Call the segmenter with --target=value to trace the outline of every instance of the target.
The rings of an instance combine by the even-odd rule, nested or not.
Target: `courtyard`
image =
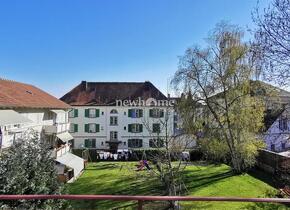
[[[217,196],[256,197],[274,197],[278,195],[278,191],[272,186],[271,178],[259,171],[237,175],[232,174],[229,166],[222,164],[218,165],[210,164],[203,162],[194,162],[186,167],[183,180],[186,187],[184,195],[199,196]],[[163,191],[161,186],[157,179],[153,176],[151,172],[147,170],[136,172],[135,167],[136,162],[99,162],[95,163],[89,163],[84,172],[75,182],[67,185],[69,194],[87,194],[134,195],[163,195]],[[222,209],[224,210],[231,209],[287,209],[285,205],[274,204],[252,203],[226,202],[181,202],[182,209],[211,209],[217,210]],[[136,202],[90,201],[72,201],[71,206],[75,209],[136,209]],[[149,202],[144,204],[144,209],[162,209],[165,203],[155,203]]]

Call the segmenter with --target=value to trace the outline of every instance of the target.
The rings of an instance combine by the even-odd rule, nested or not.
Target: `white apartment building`
[[[0,147],[2,151],[10,147],[18,138],[22,138],[25,132],[32,130],[38,134],[40,140],[47,142],[52,147],[50,151],[55,158],[57,163],[57,167],[59,174],[63,174],[66,167],[74,170],[74,176],[70,177],[71,178],[78,176],[83,168],[83,160],[69,152],[71,146],[70,142],[73,138],[68,131],[69,131],[70,125],[68,119],[68,113],[71,107],[63,102],[32,85],[6,80],[0,79]]]
[[[69,120],[71,124],[70,132],[74,138],[73,148],[91,148],[103,150],[117,151],[119,149],[151,148],[162,147],[164,138],[173,136],[174,130],[174,113],[173,101],[171,101],[157,89],[154,85],[149,82],[89,82],[83,81],[60,99],[71,105],[73,109],[69,114]]]

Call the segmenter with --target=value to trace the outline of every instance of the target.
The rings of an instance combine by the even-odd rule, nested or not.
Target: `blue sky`
[[[186,48],[194,44],[203,44],[208,32],[219,22],[223,20],[245,27],[253,27],[251,12],[256,5],[256,0],[40,0],[0,0],[0,77],[33,84],[54,95],[60,97],[83,80],[92,81],[142,81],[149,80],[166,94],[167,88],[167,83],[173,75],[177,68],[178,56],[182,55]],[[270,0],[260,0],[260,6],[265,7]]]

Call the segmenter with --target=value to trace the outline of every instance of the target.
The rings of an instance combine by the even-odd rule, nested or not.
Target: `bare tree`
[[[160,129],[156,132],[152,126],[152,120],[144,118],[143,124],[148,131],[152,139],[150,146],[155,148],[156,152],[147,157],[152,161],[155,167],[150,170],[152,170],[152,174],[158,178],[162,184],[165,190],[165,195],[175,196],[180,195],[185,192],[186,187],[184,183],[182,178],[183,172],[186,167],[186,162],[181,154],[191,148],[192,143],[193,139],[188,136],[184,135],[174,136],[173,129],[173,119],[174,111],[173,107],[166,107],[164,111],[164,118],[156,119],[155,123],[160,124]],[[169,208],[174,209],[178,208],[178,202],[169,201]]]
[[[271,4],[261,12],[257,7],[253,13],[253,20],[256,24],[257,28],[255,32],[255,41],[257,53],[261,55],[262,72],[265,78],[279,83],[280,84],[286,84],[289,82],[290,74],[290,0],[274,0]]]

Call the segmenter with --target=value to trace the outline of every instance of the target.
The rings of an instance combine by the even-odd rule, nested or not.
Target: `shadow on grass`
[[[244,208],[242,209],[247,210],[285,210],[290,208],[282,204],[268,203],[252,203],[248,205]]]
[[[95,164],[91,165],[84,170],[102,170],[115,169],[120,167],[116,164],[110,163],[106,164],[102,164],[94,163]]]
[[[229,171],[217,174],[215,171],[215,173],[205,174],[201,176],[202,175],[191,174],[193,173],[189,171],[185,171],[187,172],[184,172],[185,176],[184,181],[187,185],[187,189],[191,192],[193,192],[201,188],[206,187],[212,184],[227,178],[234,176],[234,174],[233,173]],[[192,183],[192,180],[194,180],[194,183]]]

